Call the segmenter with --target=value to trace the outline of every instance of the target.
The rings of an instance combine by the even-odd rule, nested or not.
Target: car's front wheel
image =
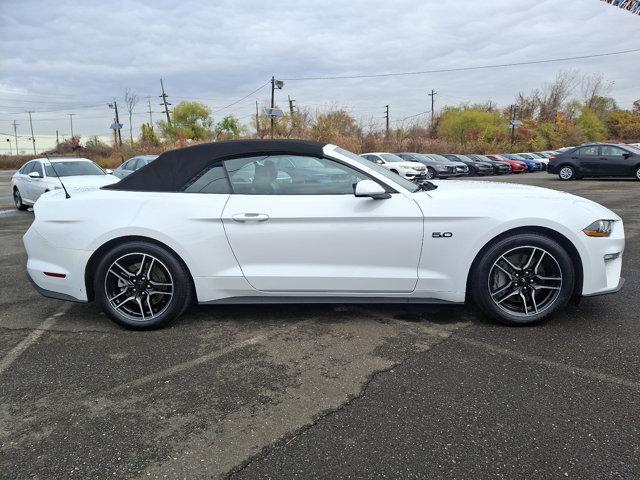
[[[573,293],[575,281],[575,271],[571,258],[563,246],[551,237],[535,233],[525,233],[513,235],[497,242],[484,251],[478,259],[471,275],[470,287],[473,300],[487,316],[511,325],[526,325],[535,323],[543,320],[567,304]]]
[[[432,180],[432,179],[436,178],[437,174],[435,170],[431,167],[427,167],[425,174],[425,178],[428,180]]]
[[[577,177],[575,169],[571,166],[567,165],[561,167],[558,173],[559,178],[564,181],[573,180]]]
[[[113,320],[126,328],[139,330],[160,328],[175,320],[190,305],[192,294],[192,287],[189,274],[185,266],[170,252],[158,245],[142,241],[133,241],[115,246],[103,257],[97,267],[94,279],[95,298],[105,313]]]
[[[635,170],[635,178],[638,180],[640,180],[640,166],[638,166]]]
[[[20,193],[18,189],[19,188],[14,188],[13,195],[15,207],[19,210],[27,210],[28,206],[24,204]]]

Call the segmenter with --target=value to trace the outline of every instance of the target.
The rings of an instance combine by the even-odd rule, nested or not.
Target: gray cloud
[[[0,28],[0,132],[10,131],[12,119],[19,120],[21,133],[26,133],[25,109],[35,110],[34,125],[37,135],[69,130],[67,113],[77,113],[73,124],[82,135],[108,134],[111,115],[106,103],[130,87],[142,97],[152,96],[154,111],[158,112],[159,77],[163,76],[172,104],[184,99],[201,99],[215,110],[241,97],[267,81],[272,74],[282,78],[308,76],[368,74],[515,62],[637,48],[638,17],[596,0],[553,0],[363,1],[339,2],[329,1],[230,1],[214,2],[182,1],[116,2],[60,0],[54,4],[45,0],[3,0]],[[372,79],[321,81],[289,81],[278,95],[281,104],[288,93],[302,106],[319,109],[330,105],[349,106],[357,117],[380,119],[385,105],[389,103],[393,120],[429,109],[427,91],[435,87],[437,105],[492,99],[503,105],[509,103],[517,92],[530,90],[548,81],[561,69],[578,69],[583,72],[602,72],[615,83],[612,93],[626,107],[639,96],[637,81],[640,71],[637,53],[589,60],[474,71]],[[248,123],[256,101],[267,101],[267,87],[245,101],[215,115],[235,114]],[[134,124],[145,121],[146,100],[138,106]]]

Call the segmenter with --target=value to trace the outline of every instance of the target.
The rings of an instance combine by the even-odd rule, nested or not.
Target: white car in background
[[[361,154],[362,157],[386,168],[392,172],[398,174],[404,178],[411,180],[425,176],[426,172],[426,166],[420,162],[414,161],[407,161],[392,153],[378,152]]]
[[[63,191],[50,192],[34,205],[35,219],[23,238],[28,258],[26,270],[36,289],[45,296],[79,302],[96,301],[105,313],[122,326],[136,329],[157,328],[180,316],[192,303],[362,303],[381,302],[454,303],[473,302],[488,315],[509,324],[530,324],[546,318],[576,297],[611,293],[620,289],[624,231],[621,217],[597,203],[565,193],[525,185],[438,180],[416,184],[375,163],[333,145],[305,141],[245,140],[201,144],[164,153],[143,169],[113,185],[65,197]],[[521,208],[504,208],[516,204]]]
[[[94,189],[118,182],[118,178],[112,175],[110,170],[104,170],[89,159],[81,158],[65,158],[57,157],[49,159],[43,158],[31,160],[25,164],[13,175],[10,183],[15,205],[18,210],[25,210],[30,206],[34,205],[41,195],[50,191],[61,189],[63,183],[68,192]]]

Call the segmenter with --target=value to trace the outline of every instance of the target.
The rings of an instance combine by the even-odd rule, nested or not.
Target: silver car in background
[[[424,154],[412,152],[403,152],[395,154],[406,160],[419,162],[425,165],[427,169],[425,175],[426,179],[430,180],[436,178],[447,178],[467,175],[469,170],[466,165],[462,165],[458,162],[454,162],[441,155],[435,154]]]
[[[159,155],[141,155],[130,158],[113,171],[113,175],[121,179],[125,177],[156,159]]]

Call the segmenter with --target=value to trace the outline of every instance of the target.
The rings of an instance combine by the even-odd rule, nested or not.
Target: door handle
[[[249,222],[262,222],[266,221],[270,218],[268,215],[259,213],[241,213],[239,214],[235,214],[231,217],[234,221],[242,223]]]

